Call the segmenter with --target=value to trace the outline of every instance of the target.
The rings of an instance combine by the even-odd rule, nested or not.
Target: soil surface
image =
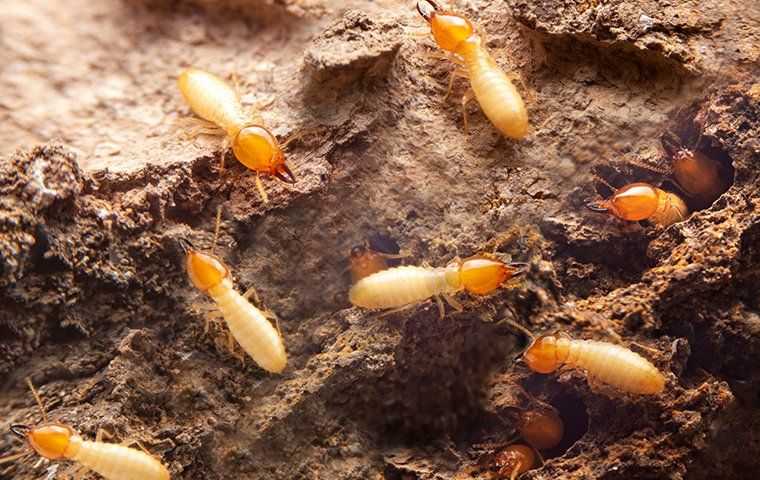
[[[18,453],[23,444],[7,431],[10,424],[38,422],[41,417],[24,379],[37,385],[50,417],[93,439],[101,427],[119,440],[138,439],[180,479],[435,479],[494,478],[494,454],[515,440],[519,412],[550,404],[565,421],[565,439],[522,479],[753,478],[760,467],[760,82],[760,4],[740,1],[594,0],[468,0],[453,6],[479,26],[495,59],[515,80],[528,105],[532,128],[526,141],[503,139],[472,102],[469,133],[463,130],[460,101],[467,82],[459,79],[449,100],[445,98],[452,63],[440,57],[411,1],[276,0],[272,1],[6,0],[0,13],[0,155],[0,456]],[[486,250],[531,265],[523,281],[486,298],[459,297],[465,308],[440,320],[434,302],[382,318],[348,304],[348,251],[375,234],[388,235],[411,254],[403,263],[439,265]],[[229,154],[220,173],[221,138],[187,138],[182,119],[192,116],[176,88],[177,73],[191,64],[236,82],[246,106],[261,105],[265,123],[282,139],[301,134],[286,151],[298,181],[294,186],[264,179],[271,201],[262,204],[252,175]],[[254,285],[266,306],[278,314],[290,361],[283,375],[272,375],[231,355],[220,332],[204,333],[203,311],[209,303],[190,285],[184,270],[183,241],[211,250],[217,207],[223,212],[216,252],[229,264],[240,292]],[[668,378],[663,395],[635,398],[590,382],[581,370],[537,375],[515,360],[527,343],[512,321],[538,334],[553,332],[622,344],[650,359]],[[669,151],[660,144],[667,135],[719,162],[728,190],[712,202],[686,199],[694,211],[686,221],[665,228],[619,220],[584,209],[584,202],[633,181],[647,181],[675,192]],[[44,479],[74,473],[74,463],[30,458],[0,465],[0,479]]]

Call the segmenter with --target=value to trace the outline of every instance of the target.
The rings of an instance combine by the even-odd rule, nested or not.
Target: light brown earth
[[[519,76],[533,125],[529,138],[518,143],[503,139],[472,104],[470,133],[464,134],[458,100],[466,85],[457,83],[454,99],[444,100],[450,64],[437,58],[412,1],[84,1],[6,0],[0,13],[0,259],[0,432],[13,423],[35,422],[39,415],[23,379],[29,376],[39,388],[53,418],[68,423],[89,438],[104,427],[120,438],[138,438],[181,479],[422,479],[486,478],[492,454],[514,439],[517,412],[544,401],[558,409],[567,427],[562,445],[545,453],[545,463],[522,479],[751,478],[760,466],[760,104],[760,5],[737,1],[471,0],[454,6],[487,31],[489,47],[500,65]],[[388,234],[412,254],[406,263],[443,265],[452,258],[491,249],[532,264],[524,283],[478,301],[462,295],[466,310],[439,321],[434,303],[382,318],[348,305],[347,251],[374,233]],[[272,203],[261,204],[251,174],[229,156],[225,173],[219,176],[220,138],[185,139],[176,121],[190,115],[174,84],[178,71],[191,64],[239,81],[245,105],[268,104],[263,118],[281,138],[308,131],[287,153],[299,181],[292,187],[266,179]],[[215,212],[220,204],[224,212],[218,252],[231,267],[240,291],[252,286],[279,317],[291,362],[279,377],[240,362],[203,333],[202,300],[184,275],[181,239],[211,249]],[[649,181],[672,189],[672,180],[644,166],[669,165],[659,140],[669,130],[734,173],[732,187],[715,202],[670,228],[626,224],[583,209],[584,200],[633,181]],[[525,342],[503,319],[515,321],[537,334],[559,330],[576,337],[623,343],[652,360],[669,378],[664,395],[636,399],[587,382],[583,371],[537,376],[513,361]],[[73,472],[73,464],[29,460],[0,465],[0,478],[40,479]],[[9,433],[0,433],[0,456],[17,452],[22,444]]]

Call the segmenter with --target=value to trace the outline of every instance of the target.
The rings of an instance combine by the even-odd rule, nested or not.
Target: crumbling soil
[[[487,478],[488,458],[515,438],[517,412],[541,404],[553,405],[566,423],[565,438],[526,479],[754,478],[760,459],[760,103],[760,6],[742,1],[472,0],[455,6],[487,32],[489,48],[525,94],[533,128],[527,140],[515,143],[500,136],[474,104],[470,109],[471,130],[464,133],[458,101],[444,99],[451,64],[432,55],[435,50],[411,1],[84,1],[9,0],[0,15],[3,74],[0,79],[0,302],[0,428],[40,419],[24,378],[39,387],[50,417],[71,425],[89,439],[102,427],[119,439],[137,438],[181,479],[422,479]],[[413,254],[407,263],[439,265],[486,249],[532,265],[525,282],[483,299],[462,298],[466,309],[440,320],[434,303],[385,317],[349,307],[347,263],[349,248],[380,232]],[[178,120],[190,115],[175,86],[177,72],[191,64],[237,80],[246,105],[265,104],[264,120],[280,138],[303,133],[287,150],[298,181],[293,187],[265,180],[272,202],[263,205],[251,174],[230,156],[220,174],[220,138],[184,138]],[[267,307],[277,312],[289,355],[288,370],[276,377],[237,359],[204,330],[201,299],[183,273],[182,240],[210,250],[217,207],[223,212],[217,251],[230,266],[240,291],[254,285]],[[710,205],[698,205],[688,220],[666,228],[624,223],[583,209],[585,200],[635,180],[673,187],[660,167],[671,162],[659,142],[667,132],[722,163],[731,187]],[[669,378],[664,395],[637,399],[588,382],[582,371],[537,376],[514,361],[527,340],[508,323],[517,322],[537,334],[560,330],[577,337],[622,343],[651,359]],[[29,460],[0,465],[0,478],[37,479],[74,472],[72,463]],[[18,452],[22,442],[2,432],[0,456]]]

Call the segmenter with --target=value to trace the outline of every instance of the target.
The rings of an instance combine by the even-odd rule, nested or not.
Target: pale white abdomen
[[[662,226],[667,226],[685,220],[689,214],[688,208],[684,201],[676,194],[659,189],[656,189],[658,196],[658,204],[657,209],[653,215],[648,219],[652,222]]]
[[[170,480],[170,474],[159,460],[143,451],[116,444],[87,441],[82,441],[77,452],[71,458],[87,468],[99,474],[108,480]]]
[[[229,329],[235,339],[252,359],[262,368],[273,373],[279,373],[283,371],[287,363],[287,356],[282,339],[279,333],[259,309],[255,307],[234,289],[229,279],[225,279],[220,285],[209,290],[210,295],[216,302],[227,323]]]
[[[179,88],[185,100],[196,115],[215,124],[224,129],[231,135],[236,134],[243,125],[248,121],[238,96],[234,89],[220,78],[207,72],[198,69],[190,68],[181,73],[178,79]]]
[[[445,277],[446,269],[414,266],[401,266],[384,270],[363,278],[353,285],[349,292],[349,299],[352,304],[363,308],[380,309],[396,308],[420,302],[436,295],[456,292],[448,284]]]
[[[471,87],[480,106],[484,113],[496,128],[507,137],[519,140],[525,138],[528,132],[528,115],[523,99],[512,82],[503,71],[495,62],[485,48],[478,46],[473,46],[462,53],[466,63]]]
[[[663,390],[666,380],[653,364],[635,352],[615,344],[605,343],[589,340],[571,340],[569,350],[569,354],[564,363],[570,366],[585,369],[589,375],[600,382],[610,385],[625,392],[639,394],[654,394],[659,393]]]

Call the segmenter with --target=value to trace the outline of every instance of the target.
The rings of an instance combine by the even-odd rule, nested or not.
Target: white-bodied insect
[[[287,365],[287,357],[281,335],[267,318],[268,314],[252,305],[245,296],[238,293],[234,288],[229,271],[222,261],[215,257],[188,248],[186,263],[188,275],[195,287],[206,293],[214,300],[227,324],[230,332],[246,353],[262,368],[270,372],[281,373]]]
[[[453,298],[453,294],[465,290],[474,295],[487,295],[515,276],[524,272],[524,264],[509,264],[484,256],[476,256],[463,260],[455,260],[443,268],[404,266],[384,270],[363,278],[353,285],[349,292],[349,300],[353,305],[370,309],[397,309],[419,303],[433,297],[438,300],[442,317],[444,308],[438,297],[443,297],[451,305],[458,310],[462,309],[461,305]]]
[[[420,0],[417,5],[418,11],[430,25],[433,36],[438,46],[451,54],[450,59],[460,66],[451,77],[452,82],[455,74],[466,77],[470,80],[471,91],[462,98],[465,132],[467,128],[467,118],[465,106],[474,96],[485,114],[496,128],[505,136],[518,140],[525,138],[529,128],[528,114],[523,99],[510,79],[496,63],[485,46],[483,38],[476,32],[474,27],[464,16],[441,9],[433,0]],[[450,81],[449,92],[452,85]]]
[[[107,480],[170,480],[170,474],[166,467],[157,459],[145,451],[129,448],[128,444],[138,442],[127,442],[123,444],[108,443],[100,441],[104,431],[100,430],[95,441],[84,440],[74,429],[64,424],[48,421],[41,401],[31,382],[27,380],[37,401],[43,416],[43,424],[38,426],[12,425],[11,432],[26,440],[35,452],[41,456],[50,460],[66,459],[77,462],[80,466],[98,473]],[[0,463],[18,459],[28,453],[0,459]]]
[[[637,353],[618,345],[599,341],[570,339],[564,336],[558,337],[550,335],[537,338],[523,354],[523,359],[530,369],[539,373],[551,373],[563,365],[586,370],[590,377],[627,393],[640,394],[657,394],[663,391],[665,384],[665,377],[652,363]]]

